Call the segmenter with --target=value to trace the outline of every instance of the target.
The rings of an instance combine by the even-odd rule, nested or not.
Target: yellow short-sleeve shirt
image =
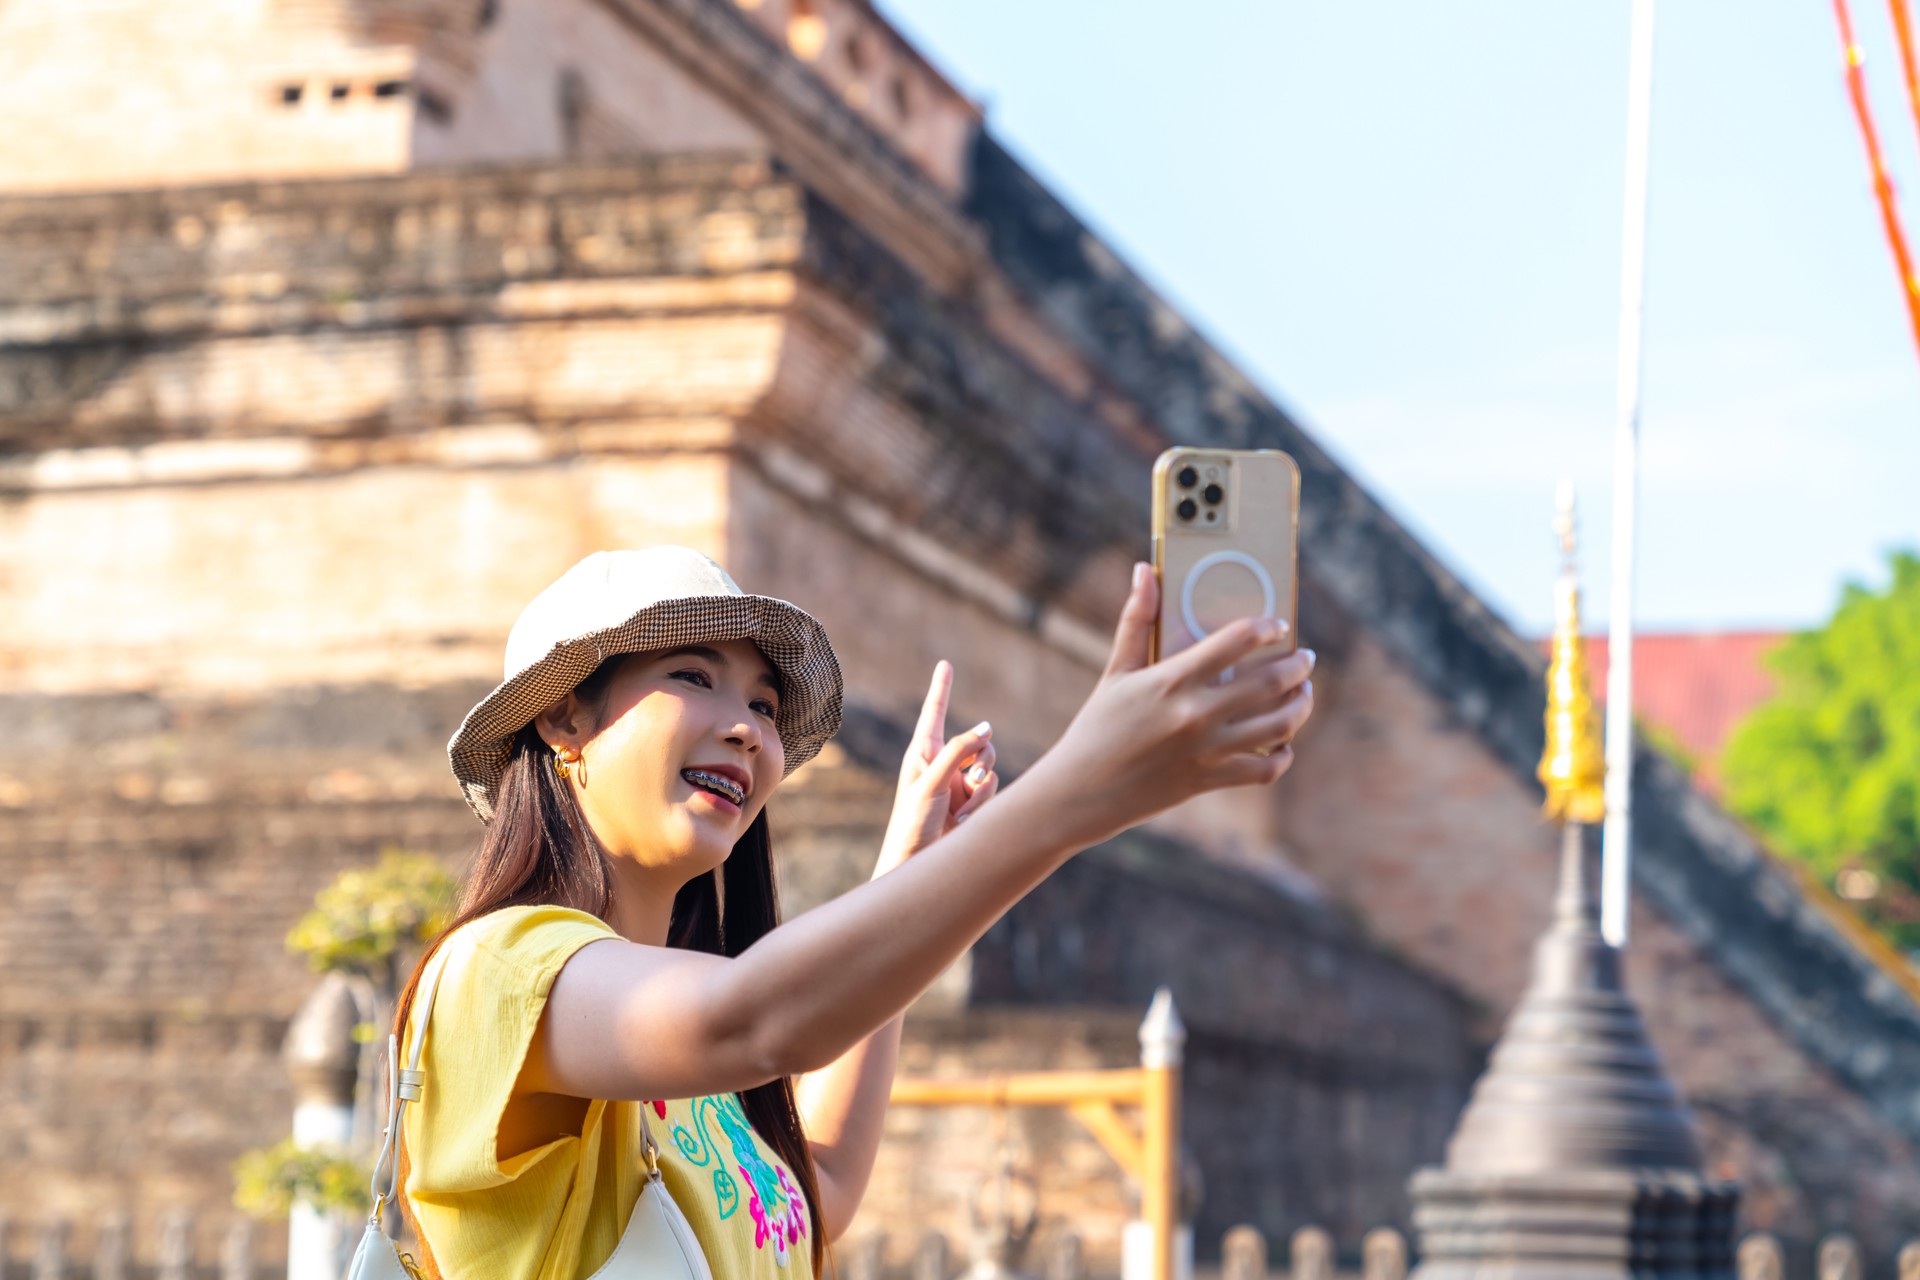
[[[442,944],[446,957],[421,1059],[426,1076],[421,1101],[408,1108],[402,1129],[410,1165],[404,1194],[445,1280],[585,1280],[610,1257],[636,1204],[644,1176],[640,1122],[643,1107],[660,1150],[663,1180],[691,1225],[717,1280],[811,1280],[811,1223],[798,1180],[751,1128],[735,1095],[649,1102],[594,1100],[579,1132],[501,1161],[497,1159],[496,1132],[554,979],[569,958],[588,942],[618,936],[601,919],[557,906],[503,908],[463,927]]]

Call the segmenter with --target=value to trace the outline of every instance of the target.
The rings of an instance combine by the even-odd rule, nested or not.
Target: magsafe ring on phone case
[[[1195,612],[1196,587],[1210,571],[1229,565],[1241,567],[1251,573],[1260,589],[1263,598],[1258,615],[1249,615],[1245,609],[1235,609],[1231,606],[1242,598],[1242,593],[1229,587],[1222,593],[1229,605],[1228,617],[1258,616],[1274,617],[1278,601],[1275,585],[1267,568],[1249,553],[1235,549],[1223,549],[1207,554],[1193,564],[1185,576],[1181,590],[1181,616],[1189,634],[1196,642],[1207,637],[1213,629],[1202,624]]]

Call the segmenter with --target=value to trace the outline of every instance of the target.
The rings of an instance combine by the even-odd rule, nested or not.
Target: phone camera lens
[[[1179,518],[1184,521],[1191,521],[1197,516],[1198,506],[1192,498],[1186,498],[1181,500],[1176,509]]]
[[[1191,466],[1186,466],[1179,471],[1177,478],[1179,486],[1184,489],[1191,489],[1197,484],[1199,477],[1195,468]]]
[[[1208,484],[1201,495],[1208,504],[1218,504],[1224,498],[1224,491],[1219,484]]]

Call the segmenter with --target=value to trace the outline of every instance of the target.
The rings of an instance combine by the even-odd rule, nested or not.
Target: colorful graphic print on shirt
[[[670,1137],[679,1155],[696,1168],[710,1169],[718,1219],[730,1220],[741,1208],[741,1183],[745,1184],[748,1211],[755,1225],[755,1245],[762,1250],[772,1246],[778,1267],[789,1266],[792,1248],[808,1235],[808,1215],[804,1197],[786,1171],[763,1158],[753,1139],[752,1129],[735,1095],[696,1098],[688,1105],[693,1127],[675,1121]],[[650,1104],[662,1119],[667,1115],[664,1102]],[[716,1129],[729,1150],[724,1155],[715,1136]]]

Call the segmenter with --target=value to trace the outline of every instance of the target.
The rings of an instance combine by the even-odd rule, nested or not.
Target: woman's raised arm
[[[1160,664],[1147,665],[1148,640],[1157,606],[1153,576],[1141,565],[1117,627],[1108,669],[1059,742],[992,803],[904,865],[776,928],[735,959],[608,939],[582,947],[557,977],[521,1079],[521,1090],[593,1098],[652,1099],[741,1090],[828,1064],[897,1015],[1022,896],[1073,854],[1202,792],[1226,787],[1272,783],[1291,765],[1290,740],[1311,712],[1311,651],[1273,657],[1283,623],[1244,619]]]

